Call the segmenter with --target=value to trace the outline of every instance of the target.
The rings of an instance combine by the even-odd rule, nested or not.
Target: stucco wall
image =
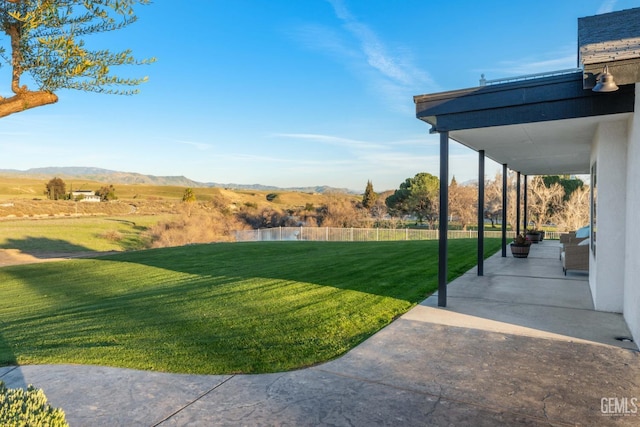
[[[637,242],[640,242],[640,226],[637,220],[640,215],[640,84],[636,84],[635,111],[634,117],[630,120],[627,156],[627,207],[625,231],[627,235],[626,243],[625,258],[624,303],[623,311],[625,319],[632,333],[635,342],[640,344],[640,251],[637,247]]]
[[[626,199],[625,195],[627,179],[626,167],[627,161],[628,119],[619,121],[600,123],[595,134],[592,155],[592,163],[597,160],[597,209],[596,218],[597,242],[595,258],[591,252],[589,280],[596,310],[618,312],[623,312],[625,267]]]

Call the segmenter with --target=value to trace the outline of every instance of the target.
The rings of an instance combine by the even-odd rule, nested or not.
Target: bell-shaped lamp
[[[597,79],[597,83],[592,89],[593,92],[604,92],[602,93],[617,91],[619,88],[614,81],[613,75],[609,73],[607,64],[604,66],[603,72],[598,75]]]

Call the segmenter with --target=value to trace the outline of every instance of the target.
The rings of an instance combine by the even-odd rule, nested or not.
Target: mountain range
[[[132,172],[124,172],[92,167],[45,167],[43,168],[33,168],[25,170],[0,169],[0,174],[8,176],[49,179],[53,177],[58,177],[64,179],[80,178],[110,184],[141,184],[162,186],[203,187],[215,187],[231,189],[240,189],[270,191],[293,191],[311,193],[322,193],[333,192],[354,193],[358,192],[344,188],[336,188],[327,186],[297,187],[284,188],[259,184],[237,184],[231,183],[227,184],[211,182],[205,183],[195,181],[183,176],[160,176],[148,175]]]

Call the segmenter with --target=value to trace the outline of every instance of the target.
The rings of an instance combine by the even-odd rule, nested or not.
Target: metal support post
[[[438,306],[442,307],[446,307],[447,297],[447,282],[448,266],[447,262],[448,250],[448,192],[448,180],[449,132],[442,132],[440,135],[440,172],[439,227],[439,253],[438,276]]]

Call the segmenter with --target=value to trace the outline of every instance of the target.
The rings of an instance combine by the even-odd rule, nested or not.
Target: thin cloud
[[[223,155],[218,157],[223,159],[240,161],[244,164],[251,162],[264,163],[264,164],[281,163],[286,164],[291,163],[295,163],[297,164],[306,160],[295,159],[288,157],[278,157],[258,155],[248,154],[237,154],[233,155]]]
[[[188,145],[194,147],[199,150],[203,151],[207,150],[211,148],[211,144],[202,143],[190,141],[179,140],[175,142],[185,145]]]
[[[574,68],[577,66],[577,58],[573,49],[567,49],[555,53],[554,57],[547,58],[537,57],[527,57],[514,60],[502,61],[495,69],[481,70],[488,79],[496,78],[534,74]]]
[[[363,81],[366,87],[380,98],[391,109],[405,114],[413,108],[409,101],[416,90],[434,89],[435,86],[430,76],[424,71],[413,65],[412,52],[405,48],[390,49],[373,29],[353,15],[342,0],[327,0],[332,7],[337,18],[342,24],[341,28],[332,28],[316,24],[308,24],[300,27],[293,33],[297,40],[308,48],[324,52],[344,64]]]
[[[423,71],[413,66],[409,58],[411,53],[407,50],[399,50],[395,55],[390,53],[385,44],[371,28],[351,14],[342,0],[327,0],[332,6],[337,17],[342,21],[347,32],[358,42],[360,51],[369,67],[375,71],[376,85],[383,88],[383,93],[397,100],[399,91],[406,92],[408,89],[411,93],[415,86],[434,85],[430,77]],[[381,84],[385,79],[387,84]]]
[[[616,6],[617,0],[605,0],[601,5],[597,11],[597,14],[602,14],[612,12]]]
[[[383,148],[384,146],[379,144],[339,137],[329,135],[298,133],[276,133],[271,136],[276,137],[312,141],[325,144],[336,145],[344,147],[371,148]]]
[[[410,147],[428,147],[439,146],[439,136],[435,137],[431,135],[421,135],[413,137],[389,142],[389,146]]]
[[[357,51],[348,47],[345,39],[337,32],[331,28],[316,24],[308,24],[297,27],[292,33],[296,40],[307,48],[326,53],[337,58],[354,58],[358,55]]]

